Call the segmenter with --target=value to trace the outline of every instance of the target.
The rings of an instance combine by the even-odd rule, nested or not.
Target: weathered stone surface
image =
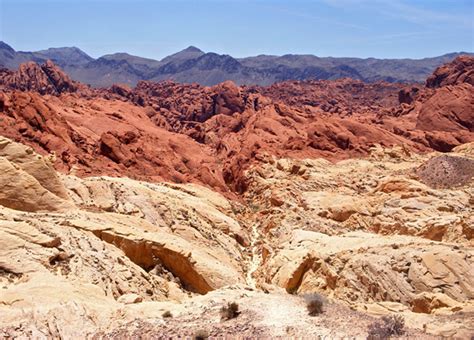
[[[304,231],[295,231],[293,237],[264,267],[267,271],[265,278],[291,292],[306,292],[319,291],[351,303],[379,301],[394,301],[410,306],[420,304],[418,294],[439,291],[459,304],[472,300],[474,296],[474,277],[470,269],[473,265],[473,251],[465,249],[453,252],[451,246],[419,240],[415,238],[396,236],[384,237],[363,233],[349,233],[339,236],[329,236],[319,233]],[[430,311],[436,307],[429,309],[416,308],[416,311]]]
[[[454,85],[464,83],[468,83],[474,86],[474,58],[467,56],[462,56],[457,58],[452,62],[439,67],[434,71],[433,75],[428,78],[426,82],[426,86],[433,88],[440,87],[448,85]]]
[[[105,325],[119,307],[115,302],[127,304],[143,301],[182,300],[194,293],[204,294],[227,285],[244,281],[243,271],[245,264],[238,240],[245,240],[247,234],[233,217],[232,207],[228,200],[219,194],[196,185],[153,184],[122,178],[92,178],[85,180],[72,176],[58,176],[48,165],[48,161],[25,147],[8,141],[8,147],[2,148],[1,152],[18,161],[24,169],[0,156],[2,186],[0,205],[0,282],[3,288],[0,305],[1,322],[0,328],[20,320],[31,326],[45,322],[61,311],[78,308],[84,311],[85,318],[95,318]],[[79,317],[63,319],[71,323],[49,334],[73,336],[82,321],[90,331],[96,328]],[[60,198],[42,186],[39,181],[55,185],[50,188],[71,197],[75,204]],[[23,315],[25,309],[38,314],[36,322]],[[72,307],[67,304],[74,300]],[[38,293],[42,298],[35,298]]]
[[[195,182],[212,188],[231,197],[230,191],[241,193],[247,189],[245,171],[270,155],[280,158],[293,158],[298,159],[322,157],[333,160],[338,160],[369,155],[372,146],[377,143],[386,147],[403,145],[404,152],[449,151],[460,144],[474,141],[472,85],[465,76],[455,76],[456,80],[448,85],[434,88],[420,88],[411,104],[398,102],[398,93],[405,85],[382,83],[367,84],[349,79],[330,81],[284,82],[265,87],[242,87],[228,81],[212,87],[202,87],[197,84],[155,83],[141,80],[133,90],[117,86],[110,89],[90,89],[70,81],[61,71],[49,62],[41,67],[33,63],[22,67],[20,71],[0,73],[0,87],[7,89],[2,97],[0,127],[5,135],[33,146],[39,152],[54,152],[57,156],[56,167],[64,172],[72,171],[79,176],[102,175],[126,176],[149,181],[163,180],[178,183]],[[452,62],[458,66],[448,66],[448,78],[459,73],[472,74],[472,58],[466,57],[467,62]],[[45,93],[59,94],[54,96],[39,95]],[[30,89],[37,92],[19,92]],[[18,83],[22,86],[9,86]]]
[[[57,196],[45,188],[38,182],[36,178],[27,173],[14,163],[3,157],[0,157],[0,205],[18,210],[29,211],[60,211],[73,208],[73,204]]]
[[[228,82],[212,87],[143,82],[134,89],[120,87],[96,90],[74,87],[50,62],[39,69],[31,65],[15,75],[0,69],[0,128],[3,134],[24,142],[48,157],[38,155],[31,149],[0,136],[0,338],[108,338],[162,336],[190,337],[203,326],[214,336],[239,335],[255,337],[365,337],[375,317],[396,313],[406,318],[406,337],[428,338],[432,335],[467,338],[473,334],[474,268],[474,195],[471,170],[473,152],[472,141],[469,68],[458,60],[447,72],[438,72],[439,85],[403,94],[399,105],[400,84],[364,84],[346,79],[333,82],[287,82],[266,88],[236,86]],[[321,294],[325,312],[310,318],[305,305],[306,294]],[[220,308],[230,302],[239,302],[239,317],[221,321]],[[19,89],[33,92],[14,91],[3,81],[18,77]],[[425,153],[432,150],[453,151],[449,154]]]
[[[380,307],[380,315],[397,312],[408,318],[411,326],[437,324],[429,330],[438,334],[469,334],[469,328],[459,326],[459,322],[437,321],[440,315],[460,316],[472,307],[474,278],[470,269],[473,265],[472,231],[473,219],[473,187],[469,181],[442,188],[426,185],[418,180],[417,169],[431,159],[436,159],[440,154],[419,155],[405,152],[403,148],[386,149],[377,147],[369,158],[331,163],[323,159],[311,160],[271,159],[261,166],[252,168],[247,172],[249,189],[244,196],[253,206],[255,224],[260,236],[260,265],[254,274],[257,286],[265,287],[269,284],[275,284],[294,294],[317,292],[357,308],[370,305]],[[468,145],[457,148],[453,156],[470,158],[470,149]],[[284,203],[280,206],[275,205],[270,198],[276,196]],[[421,321],[420,311],[432,315]],[[461,172],[451,171],[454,175]],[[291,171],[296,168],[302,171]]]
[[[34,153],[33,149],[21,144],[12,142],[12,141],[4,137],[0,136],[0,157],[4,157],[10,162],[18,166],[25,172],[34,177],[39,183],[39,184],[52,193],[61,198],[68,200],[69,197],[53,166],[50,157],[41,157]]]
[[[14,72],[5,72],[0,79],[0,85],[12,89],[18,89],[24,91],[36,91],[42,94],[53,94],[57,95],[63,92],[74,92],[80,87],[85,88],[85,86],[73,81],[49,59],[42,66],[34,62],[28,62],[20,65],[18,71]]]
[[[130,304],[139,303],[143,301],[143,299],[140,295],[131,293],[133,294],[125,294],[119,297],[117,301],[121,303],[128,304]]]

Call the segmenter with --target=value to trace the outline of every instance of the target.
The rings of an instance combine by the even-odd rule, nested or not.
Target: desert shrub
[[[221,308],[221,319],[224,320],[229,320],[237,317],[240,313],[238,309],[240,308],[236,302],[231,302],[233,303],[229,303]]]
[[[404,327],[405,321],[402,315],[391,315],[389,316],[385,316],[379,321],[372,323],[369,327],[367,340],[376,340],[387,339],[393,336],[397,336],[405,334]]]
[[[256,204],[252,203],[249,203],[248,205],[252,212],[254,212],[254,213],[259,211],[260,210],[260,206]]]
[[[171,312],[169,311],[165,311],[162,315],[163,318],[172,318],[173,316]]]
[[[209,338],[209,334],[206,330],[202,329],[199,329],[194,335],[194,340],[205,340]]]
[[[324,312],[323,305],[324,307],[324,299],[321,295],[314,293],[312,294],[308,294],[304,296],[304,298],[306,302],[306,307],[309,315],[311,316],[315,316]]]

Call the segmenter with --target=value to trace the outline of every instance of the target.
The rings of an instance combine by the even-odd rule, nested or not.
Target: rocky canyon
[[[213,86],[139,80],[134,87],[118,84],[97,89],[76,81],[51,61],[22,63],[17,70],[0,69],[0,337],[5,338],[213,338],[377,338],[374,327],[391,316],[404,320],[403,332],[393,334],[404,338],[437,339],[441,337],[470,339],[474,334],[474,57],[465,54],[437,68],[425,83],[367,82],[355,79],[284,81],[268,85],[237,85],[229,80]],[[315,316],[307,311],[310,299],[320,300],[323,309]],[[232,303],[238,304],[238,312],[227,318],[221,313]]]

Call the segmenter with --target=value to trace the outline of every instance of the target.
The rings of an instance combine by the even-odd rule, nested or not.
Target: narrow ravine
[[[256,289],[256,281],[253,275],[258,269],[260,265],[261,261],[261,255],[259,249],[258,242],[260,235],[258,231],[258,223],[253,223],[251,229],[250,236],[251,240],[250,244],[251,252],[251,256],[249,260],[248,268],[246,277],[246,281],[249,286]]]

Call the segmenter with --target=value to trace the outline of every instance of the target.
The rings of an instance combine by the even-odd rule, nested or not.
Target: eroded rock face
[[[370,303],[376,301],[389,301],[398,302],[409,306],[416,305],[417,295],[426,292],[437,291],[446,295],[461,305],[472,300],[473,296],[474,280],[470,269],[473,264],[473,250],[463,248],[453,251],[453,245],[438,244],[409,237],[394,236],[381,237],[359,232],[355,233],[347,233],[341,236],[329,236],[314,232],[296,230],[291,239],[275,257],[267,263],[269,269],[267,277],[290,292],[308,292],[319,291],[353,303]]]
[[[75,229],[84,231],[123,251],[134,264],[148,271],[158,267],[163,268],[179,280],[185,288],[192,292],[205,293],[229,284],[243,281],[242,266],[242,256],[237,240],[245,240],[246,236],[239,223],[227,215],[231,215],[230,206],[224,198],[212,193],[209,200],[205,199],[206,191],[198,187],[186,188],[160,186],[128,180],[97,178],[83,184],[76,178],[65,178],[66,183],[71,186],[70,196],[74,198],[77,204],[87,210],[103,211],[108,213],[96,213],[73,209],[69,212],[64,212],[60,219],[44,217],[41,219],[50,225],[52,232],[57,228]],[[19,198],[26,207],[12,207],[25,211],[37,211],[30,208],[27,198]],[[54,211],[58,208],[36,204],[42,210]],[[22,219],[32,223],[39,217],[27,215]],[[33,197],[45,195],[41,192],[27,192]],[[1,200],[3,206],[8,206],[9,201]],[[217,201],[220,205],[214,208],[213,201]],[[4,176],[11,175],[6,171]]]
[[[474,99],[472,94],[474,86],[470,84],[465,83],[451,87],[445,87],[438,89],[433,96],[424,102],[419,112],[417,123],[417,127],[426,131],[450,131],[455,132],[470,131],[474,131],[474,113],[472,109],[474,105]]]
[[[61,307],[72,298],[79,308],[84,309],[85,317],[108,318],[125,304],[147,301],[181,300],[194,293],[204,294],[227,285],[244,282],[245,263],[239,242],[248,244],[246,232],[235,218],[230,202],[219,194],[199,186],[191,185],[152,184],[128,179],[98,177],[85,180],[72,176],[57,176],[46,158],[40,156],[27,147],[3,138],[0,159],[2,189],[0,195],[0,278],[3,285],[1,300],[2,327],[21,317],[25,309],[40,313],[38,320],[47,320],[54,314],[70,307]],[[81,319],[70,319],[76,329]],[[37,305],[42,305],[42,313],[35,309]],[[55,193],[68,197],[62,199]]]
[[[0,204],[13,209],[27,211],[60,211],[74,206],[70,203],[56,196],[41,185],[35,178],[24,171],[15,164],[0,156],[0,168],[1,172],[0,181],[0,185],[2,189],[0,193]]]
[[[236,84],[231,81],[227,81],[220,84],[215,87],[215,91],[216,93],[213,97],[213,107],[214,114],[218,114],[231,115],[234,113],[241,113],[245,110],[245,105],[243,97],[240,88],[236,86]]]
[[[0,157],[4,157],[5,159],[21,168],[24,171],[35,178],[39,183],[42,186],[52,193],[59,197],[67,200],[69,197],[63,184],[59,178],[53,166],[54,157],[41,157],[34,153],[33,149],[0,136]]]
[[[342,337],[348,334],[365,337],[373,315],[402,314],[406,320],[407,336],[431,338],[425,333],[466,339],[474,333],[470,320],[474,312],[473,242],[474,232],[472,165],[474,158],[472,142],[468,92],[472,86],[463,75],[438,88],[422,88],[399,99],[400,84],[365,84],[345,79],[334,82],[287,82],[267,88],[240,87],[228,82],[213,87],[143,82],[134,89],[120,87],[85,92],[82,88],[72,94],[52,65],[46,65],[52,86],[65,89],[57,96],[6,89],[0,95],[0,128],[3,135],[28,144],[31,148],[0,136],[0,335],[7,337],[122,337],[164,334],[189,337],[191,330],[212,324],[212,335],[241,334],[264,337],[313,336]],[[302,294],[323,294],[326,312],[316,318],[308,317]],[[219,308],[231,301],[242,302],[240,315],[235,320],[219,321]],[[432,150],[451,151],[444,155]]]
[[[21,64],[18,71],[5,71],[0,78],[0,86],[12,89],[16,89],[24,91],[36,91],[42,94],[52,94],[57,95],[64,92],[74,92],[81,88],[85,89],[86,87],[77,83],[69,78],[69,76],[56,66],[52,61],[48,60],[42,65],[32,62]]]
[[[18,210],[27,211],[63,211],[66,209],[71,209],[75,206],[70,201],[65,189],[48,159],[43,158],[33,152],[31,148],[15,143],[3,137],[0,137],[0,187],[2,188],[0,192],[0,205]]]
[[[472,199],[473,195],[472,176],[464,172],[456,160],[462,160],[468,164],[472,161],[471,149],[467,146],[456,149],[457,154],[440,156],[436,154],[425,156],[412,154],[402,147],[387,149],[376,147],[372,149],[370,158],[362,160],[349,160],[332,163],[322,159],[298,161],[287,159],[268,159],[265,165],[248,170],[249,189],[244,196],[255,211],[255,228],[261,232],[257,248],[259,267],[253,274],[257,286],[275,284],[294,294],[318,292],[364,310],[373,304],[394,303],[413,313],[437,313],[442,310],[449,314],[471,310],[474,283],[471,268],[473,264],[472,231],[473,220]],[[446,157],[446,163],[443,187],[424,179],[425,184],[417,180],[421,168],[432,174],[432,164],[442,163]],[[426,297],[433,293],[440,294],[437,298]]]
[[[416,152],[435,150],[446,152],[461,144],[474,141],[472,126],[472,86],[465,77],[440,88],[413,88],[400,100],[399,95],[407,85],[383,83],[366,84],[354,80],[285,82],[266,87],[246,87],[227,82],[211,87],[189,84],[139,82],[133,90],[118,85],[108,89],[87,89],[78,84],[70,84],[65,74],[50,63],[43,65],[26,65],[19,74],[2,73],[0,82],[6,91],[3,95],[0,125],[4,135],[32,146],[39,152],[54,152],[57,156],[56,168],[64,172],[72,171],[78,175],[102,175],[125,176],[148,181],[164,180],[179,183],[195,182],[231,196],[230,192],[243,193],[247,188],[244,173],[251,166],[258,163],[268,155],[284,158],[300,159],[321,157],[332,160],[367,156],[375,142],[385,147],[403,145],[408,150]],[[22,84],[41,77],[49,78],[47,85],[28,86],[11,87],[7,84]],[[47,98],[37,93],[12,91],[12,89],[29,90],[60,95]],[[470,62],[455,68],[460,72],[470,73]],[[39,90],[49,85],[58,91]],[[28,74],[17,79],[23,73]]]
[[[68,97],[60,98],[54,97],[46,98],[35,93],[14,92],[7,95],[12,104],[0,123],[3,134],[10,138],[28,143],[37,151],[43,153],[54,153],[56,157],[55,165],[57,169],[83,176],[107,174],[117,176],[127,176],[139,179],[172,181],[178,183],[196,182],[210,186],[221,192],[229,192],[222,177],[221,167],[208,148],[204,148],[188,136],[172,133],[154,124],[149,118],[145,109],[119,100],[111,101],[103,99],[91,100],[84,98]]]
[[[426,86],[431,88],[435,88],[444,86],[449,85],[455,85],[463,83],[474,85],[474,57],[468,56],[461,56],[449,63],[441,66],[437,68],[433,74],[426,81]]]
[[[375,148],[370,159],[341,161],[334,164],[321,159],[298,161],[286,159],[269,159],[268,163],[247,172],[250,189],[245,195],[246,200],[252,203],[262,215],[258,223],[267,240],[283,240],[291,234],[291,230],[303,225],[306,230],[321,232],[331,235],[340,234],[348,231],[361,229],[382,234],[401,234],[418,236],[440,241],[467,242],[471,240],[470,226],[472,222],[472,209],[470,201],[473,195],[471,181],[437,190],[416,180],[417,174],[424,165],[436,160],[436,155],[429,156],[426,160],[420,156],[407,154],[402,148],[384,150]],[[468,163],[471,158],[468,154],[458,154],[449,157],[465,158]],[[275,200],[283,203],[274,205]]]
[[[248,239],[245,231],[236,220],[229,216],[233,214],[229,203],[224,197],[198,186],[178,186],[160,185],[137,182],[125,179],[91,178],[84,182],[76,178],[64,178],[66,184],[70,189],[70,195],[78,205],[86,209],[97,209],[123,215],[131,216],[150,223],[144,231],[137,229],[124,227],[130,223],[120,223],[120,227],[110,228],[112,222],[104,223],[98,221],[91,223],[76,220],[69,222],[79,228],[91,231],[102,239],[119,247],[136,263],[144,268],[149,269],[161,264],[180,279],[189,290],[202,293],[236,282],[242,282],[242,256],[237,242]]]

